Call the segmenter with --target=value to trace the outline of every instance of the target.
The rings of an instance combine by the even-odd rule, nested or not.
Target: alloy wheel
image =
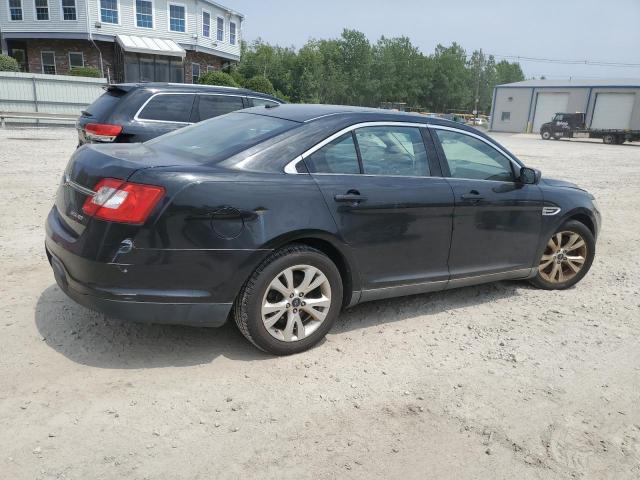
[[[583,267],[587,258],[587,244],[580,234],[572,231],[562,231],[553,235],[549,241],[541,258],[538,269],[541,277],[548,282],[553,283],[563,283],[569,281],[579,273]]]
[[[267,288],[263,298],[261,310],[262,320],[267,331],[276,339],[287,342],[294,342],[306,338],[318,329],[325,319],[331,305],[331,287],[328,279],[320,269],[310,265],[296,265],[281,271],[271,282]]]

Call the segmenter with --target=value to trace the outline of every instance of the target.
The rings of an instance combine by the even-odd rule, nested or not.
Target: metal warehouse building
[[[490,130],[502,132],[531,132],[538,133],[542,124],[551,120],[555,113],[586,113],[586,123],[588,127],[608,129],[640,129],[640,79],[636,80],[529,80],[496,86],[493,93]]]

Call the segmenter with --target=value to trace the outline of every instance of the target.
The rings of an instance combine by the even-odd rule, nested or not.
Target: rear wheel
[[[577,221],[571,220],[562,225],[550,238],[539,261],[538,273],[531,281],[535,286],[545,289],[567,289],[579,282],[589,271],[595,254],[595,241],[592,233],[585,225]]]
[[[607,134],[603,136],[603,143],[608,144],[615,144],[616,142],[616,137],[612,134]]]
[[[292,245],[276,251],[267,258],[252,275],[242,289],[234,305],[234,315],[236,323],[244,336],[260,349],[276,355],[286,355],[301,352],[311,347],[320,341],[330,329],[338,315],[342,302],[342,283],[339,271],[333,262],[320,251],[303,245]]]

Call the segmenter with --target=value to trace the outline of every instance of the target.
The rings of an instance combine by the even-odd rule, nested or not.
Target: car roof
[[[461,129],[476,130],[467,128],[461,123],[413,112],[405,112],[367,107],[315,104],[285,104],[265,107],[261,106],[243,110],[243,112],[252,113],[304,123],[309,123],[331,117],[343,116],[355,121],[390,121],[428,124],[449,126]]]
[[[243,88],[222,86],[194,84],[168,83],[162,82],[144,82],[139,83],[125,83],[113,84],[108,87],[128,91],[143,88],[154,92],[163,91],[188,92],[197,92],[226,93],[238,95],[244,95],[274,100],[282,103],[283,100],[271,95]]]

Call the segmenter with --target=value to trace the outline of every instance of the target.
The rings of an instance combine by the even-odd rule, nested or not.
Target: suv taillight
[[[103,142],[113,142],[122,131],[122,126],[119,125],[109,124],[89,123],[84,126],[85,135],[90,141]]]
[[[145,222],[151,212],[163,196],[165,192],[164,188],[157,186],[131,183],[115,179],[107,178],[102,180],[94,187],[95,195],[88,197],[83,206],[83,212],[88,215],[103,220],[123,223],[140,224]]]

